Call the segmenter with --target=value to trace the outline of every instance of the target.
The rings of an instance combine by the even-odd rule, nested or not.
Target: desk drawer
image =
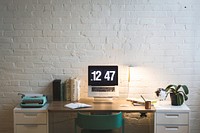
[[[171,113],[157,113],[157,117],[156,121],[157,119],[157,124],[189,124],[189,119],[188,121],[189,115],[188,113],[173,113],[169,112]]]
[[[15,121],[16,123],[14,124],[46,124],[47,122],[47,113],[43,113],[31,112],[28,112],[24,113],[15,113]]]
[[[47,126],[45,125],[17,125],[16,128],[16,133],[47,133]]]
[[[164,125],[159,125],[158,127],[158,124],[156,128],[157,132],[158,133],[188,133],[188,128],[189,130],[188,126],[178,126],[174,125],[170,126]]]

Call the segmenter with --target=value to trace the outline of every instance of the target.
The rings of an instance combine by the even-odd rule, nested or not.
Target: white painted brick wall
[[[12,109],[19,103],[20,99],[17,95],[18,92],[26,93],[24,92],[45,93],[50,99],[52,98],[51,83],[53,79],[60,78],[64,80],[71,77],[77,77],[81,79],[81,97],[87,97],[87,66],[93,64],[118,64],[120,69],[120,97],[127,97],[128,93],[128,66],[133,65],[139,68],[139,73],[131,86],[133,92],[139,93],[149,96],[155,96],[154,92],[159,87],[165,87],[169,84],[173,83],[178,84],[186,84],[190,89],[189,99],[186,103],[191,109],[191,115],[190,119],[191,125],[191,133],[199,133],[200,127],[200,116],[199,112],[200,108],[199,88],[200,84],[200,38],[200,25],[200,1],[196,0],[0,0],[0,119],[5,122],[0,124],[0,133],[13,133],[13,124]]]

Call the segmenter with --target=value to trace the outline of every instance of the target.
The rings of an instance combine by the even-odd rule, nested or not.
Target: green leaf
[[[175,85],[168,85],[165,90],[166,92],[170,93],[171,92],[175,93],[177,86]]]
[[[177,101],[178,105],[182,105],[184,101],[183,99],[183,95],[180,93],[178,93],[177,96]]]
[[[184,91],[180,91],[177,93],[181,93],[183,96],[185,101],[189,100],[188,99],[188,98]]]
[[[178,91],[181,87],[183,85],[178,85],[176,89],[177,93]]]
[[[188,99],[188,96],[185,95],[185,101],[189,100]]]
[[[182,87],[186,95],[189,94],[189,90],[187,86],[186,85],[182,85]]]
[[[176,88],[178,86],[174,85],[169,85],[165,88],[174,88],[172,87]]]

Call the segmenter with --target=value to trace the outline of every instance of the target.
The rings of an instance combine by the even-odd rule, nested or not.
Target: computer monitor
[[[88,95],[89,97],[100,98],[110,98],[119,96],[118,83],[118,66],[114,65],[110,66],[101,65],[99,66],[88,66]]]

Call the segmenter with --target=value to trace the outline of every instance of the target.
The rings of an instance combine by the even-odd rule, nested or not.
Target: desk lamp
[[[130,98],[129,94],[130,96],[130,85],[132,80],[133,82],[133,78],[134,68],[131,64],[128,68],[128,98]]]

